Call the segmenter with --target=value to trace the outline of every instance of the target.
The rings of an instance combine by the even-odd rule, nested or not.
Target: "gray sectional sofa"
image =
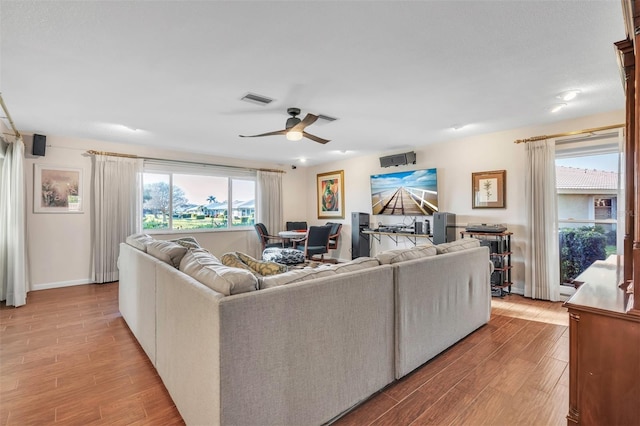
[[[223,281],[226,290],[235,271],[220,267],[204,266],[213,271],[214,279],[199,277],[204,283],[181,271],[180,262],[153,251],[147,253],[144,245],[122,243],[120,247],[120,309],[123,317],[158,372],[186,423],[192,425],[314,425],[329,422],[397,379],[401,378],[487,322],[490,315],[490,266],[488,248],[466,239],[447,246],[425,246],[382,253],[375,258],[361,258],[345,264],[321,266],[313,270],[293,271],[265,277],[257,275],[255,288],[226,295],[214,289]]]

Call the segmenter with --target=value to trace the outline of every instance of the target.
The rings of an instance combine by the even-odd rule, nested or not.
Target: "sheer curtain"
[[[12,143],[8,143],[4,138],[0,137],[0,285],[0,300],[6,300],[6,306],[20,306],[26,304],[26,297],[29,287],[26,264],[26,235],[25,212],[26,197],[24,173],[24,144],[21,138]]]
[[[257,223],[264,223],[271,235],[281,230],[283,225],[282,179],[282,173],[277,172],[257,171],[257,195],[258,201],[257,206]]]
[[[117,258],[119,253],[119,245],[130,234],[140,232],[142,195],[141,194],[141,176],[143,163],[142,159],[120,157],[100,155],[95,155],[93,159],[93,213],[92,222],[93,234],[94,282],[99,283],[111,282],[118,280]]]
[[[527,229],[529,245],[526,253],[525,296],[535,299],[558,301],[560,290],[558,226],[557,215],[555,166],[555,141],[544,140],[526,143],[527,159],[528,159],[525,178],[526,184],[525,196],[527,217]]]

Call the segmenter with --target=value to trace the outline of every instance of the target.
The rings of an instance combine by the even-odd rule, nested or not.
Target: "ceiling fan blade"
[[[280,130],[266,133],[255,135],[238,135],[241,137],[259,137],[275,135],[285,135],[287,132],[286,128],[285,130]]]
[[[313,114],[308,113],[303,120],[290,129],[292,131],[296,131],[303,132],[306,127],[314,123],[318,118],[318,116]]]
[[[326,144],[326,143],[330,142],[330,140],[324,139],[308,133],[303,131],[303,136],[309,139],[322,144]]]

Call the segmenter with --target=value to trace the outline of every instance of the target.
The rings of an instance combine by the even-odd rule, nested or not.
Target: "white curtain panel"
[[[559,253],[555,166],[555,141],[547,140],[526,143],[527,156],[526,183],[525,193],[527,218],[528,248],[526,253],[525,282],[525,296],[535,299],[558,301],[560,292]]]
[[[0,263],[0,300],[6,300],[6,306],[21,306],[26,304],[26,298],[29,287],[26,264],[26,225],[25,221],[26,197],[24,166],[24,144],[21,138],[12,143],[8,143],[3,138],[0,142]]]
[[[277,235],[277,232],[283,230],[283,213],[282,190],[282,173],[277,172],[257,171],[257,218],[256,223],[264,223],[270,235]]]
[[[95,155],[93,159],[93,218],[92,222],[93,234],[94,279],[97,284],[119,280],[117,264],[120,242],[124,242],[128,235],[140,232],[142,207],[141,183],[143,159],[99,155]]]

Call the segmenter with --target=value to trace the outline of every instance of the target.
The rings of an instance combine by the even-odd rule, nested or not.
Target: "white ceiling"
[[[328,162],[349,155],[401,152],[414,147],[466,136],[552,122],[624,108],[624,97],[613,43],[625,37],[620,1],[186,1],[93,1],[82,2],[1,0],[0,90],[16,125],[21,131],[111,141],[249,159],[266,160],[285,165],[299,163],[300,158],[308,159],[307,165]],[[340,118],[336,122],[312,124],[306,131],[332,141],[325,146],[306,139],[291,143],[283,135],[243,140],[238,134],[256,134],[285,128],[287,107]],[[583,93],[557,114],[549,111],[559,92],[578,87]],[[265,107],[239,100],[247,91],[276,99]],[[455,132],[452,125],[467,125]]]

